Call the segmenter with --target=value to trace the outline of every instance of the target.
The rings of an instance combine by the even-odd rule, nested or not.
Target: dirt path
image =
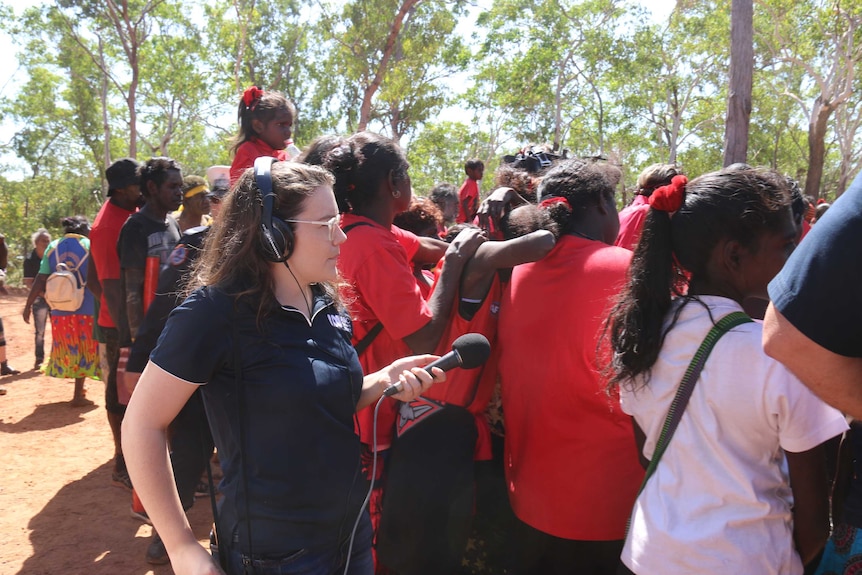
[[[87,381],[87,396],[96,402],[95,407],[73,408],[69,405],[73,389],[73,381],[50,378],[34,371],[33,330],[21,318],[25,295],[0,296],[0,315],[4,323],[9,363],[23,372],[19,375],[0,377],[0,385],[8,392],[0,398],[0,575],[55,575],[90,574],[167,575],[172,573],[170,566],[152,567],[143,558],[153,529],[130,517],[130,492],[112,486],[110,479],[113,446],[104,408],[104,385],[97,381]],[[199,499],[190,513],[190,521],[202,544],[207,539],[211,517],[208,499]],[[50,352],[50,320],[45,351]]]

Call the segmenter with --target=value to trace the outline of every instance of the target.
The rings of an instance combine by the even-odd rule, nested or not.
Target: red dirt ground
[[[104,385],[98,381],[87,381],[87,396],[97,404],[91,407],[73,408],[68,403],[72,396],[73,382],[46,377],[32,369],[34,362],[33,327],[23,323],[21,315],[26,295],[17,289],[9,296],[0,296],[0,315],[4,323],[9,364],[23,372],[18,375],[0,377],[0,387],[6,388],[6,395],[0,396],[0,575],[66,575],[89,574],[168,575],[172,573],[170,566],[152,567],[143,558],[153,529],[130,516],[130,492],[111,485],[113,445],[104,407]],[[202,544],[207,540],[211,518],[209,500],[200,498],[190,513],[190,521]],[[50,351],[50,320],[45,351]]]

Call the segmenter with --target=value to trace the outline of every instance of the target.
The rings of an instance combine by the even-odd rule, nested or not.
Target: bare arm
[[[36,298],[44,295],[45,291],[46,282],[48,275],[40,273],[34,279],[26,301],[22,316],[25,323],[29,323],[33,303]]]
[[[125,302],[121,287],[121,283],[119,279],[105,279],[101,281],[101,285],[108,309],[108,311],[114,323],[119,327],[124,320],[125,316]]]
[[[176,488],[167,447],[167,428],[197,387],[178,378],[149,362],[141,377],[125,414],[122,429],[122,443],[127,465],[137,493],[144,504],[156,530],[162,538],[176,573],[196,573],[212,575],[221,573],[209,554],[198,542],[185,515]]]
[[[446,251],[444,267],[433,293],[428,302],[433,317],[422,328],[404,338],[404,342],[408,345],[413,352],[418,354],[431,352],[435,349],[452,313],[454,298],[464,266],[484,240],[480,232],[474,229],[468,229],[461,232],[455,239]]]
[[[644,469],[647,469],[651,461],[643,455],[643,450],[646,440],[646,436],[633,417],[631,419],[639,462]]]
[[[823,549],[829,534],[829,506],[828,502],[829,486],[824,447],[820,445],[810,450],[799,453],[786,453],[792,492],[794,500],[793,512],[794,526],[794,538],[797,550],[803,563],[807,564]]]
[[[102,287],[94,261],[92,257],[88,258],[87,281],[87,288],[93,295],[98,302],[101,298],[102,292]]]
[[[501,217],[509,207],[514,207],[528,203],[526,199],[519,195],[513,188],[507,187],[501,187],[496,189],[486,198],[481,203],[477,212],[480,227],[484,229],[490,229],[491,224],[497,225]]]
[[[428,264],[436,264],[447,251],[449,244],[444,241],[438,239],[426,237],[419,237],[419,248],[413,258],[412,262],[419,265]]]
[[[143,321],[144,315],[143,291],[144,287],[144,270],[133,268],[127,268],[123,270],[125,281],[125,302],[128,325],[130,337],[134,339],[137,333],[139,327]]]
[[[792,325],[771,303],[764,318],[763,341],[764,349],[767,354],[784,364],[808,387],[824,401],[855,418],[862,418],[862,358],[848,357],[833,353],[810,339]]]
[[[503,241],[489,241],[480,245],[472,259],[467,263],[462,275],[460,294],[462,298],[479,299],[484,298],[490,288],[494,275],[498,269],[510,268],[521,264],[540,260],[552,250],[555,244],[553,233],[544,230],[540,230],[511,240]]]

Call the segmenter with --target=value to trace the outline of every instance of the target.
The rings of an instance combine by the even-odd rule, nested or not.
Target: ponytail
[[[680,208],[684,199],[686,180],[685,176],[675,176],[670,185],[657,188],[650,197],[650,208],[630,265],[627,283],[612,310],[607,324],[613,356],[611,361],[608,388],[612,389],[650,370],[656,361],[667,330],[663,328],[666,315],[670,309],[673,295],[679,295],[679,278],[681,274],[674,257],[671,214]]]
[[[772,170],[734,166],[703,175],[686,184],[684,176],[675,176],[669,185],[658,188],[649,197],[650,209],[632,259],[627,282],[605,326],[614,354],[607,370],[609,390],[632,382],[637,376],[645,376],[645,383],[658,357],[665,335],[673,326],[683,307],[679,307],[675,316],[667,320],[673,297],[682,295],[687,275],[692,283],[711,279],[709,265],[712,252],[723,238],[730,238],[754,250],[762,232],[779,231],[788,216],[791,201],[787,178]]]

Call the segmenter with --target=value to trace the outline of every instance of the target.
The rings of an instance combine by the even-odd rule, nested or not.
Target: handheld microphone
[[[488,358],[490,354],[490,345],[488,341],[481,333],[468,333],[459,337],[453,342],[452,350],[423,368],[431,375],[433,367],[438,367],[444,371],[448,371],[454,368],[472,369],[481,366]],[[400,381],[384,389],[383,396],[388,397],[402,391],[402,385]]]

